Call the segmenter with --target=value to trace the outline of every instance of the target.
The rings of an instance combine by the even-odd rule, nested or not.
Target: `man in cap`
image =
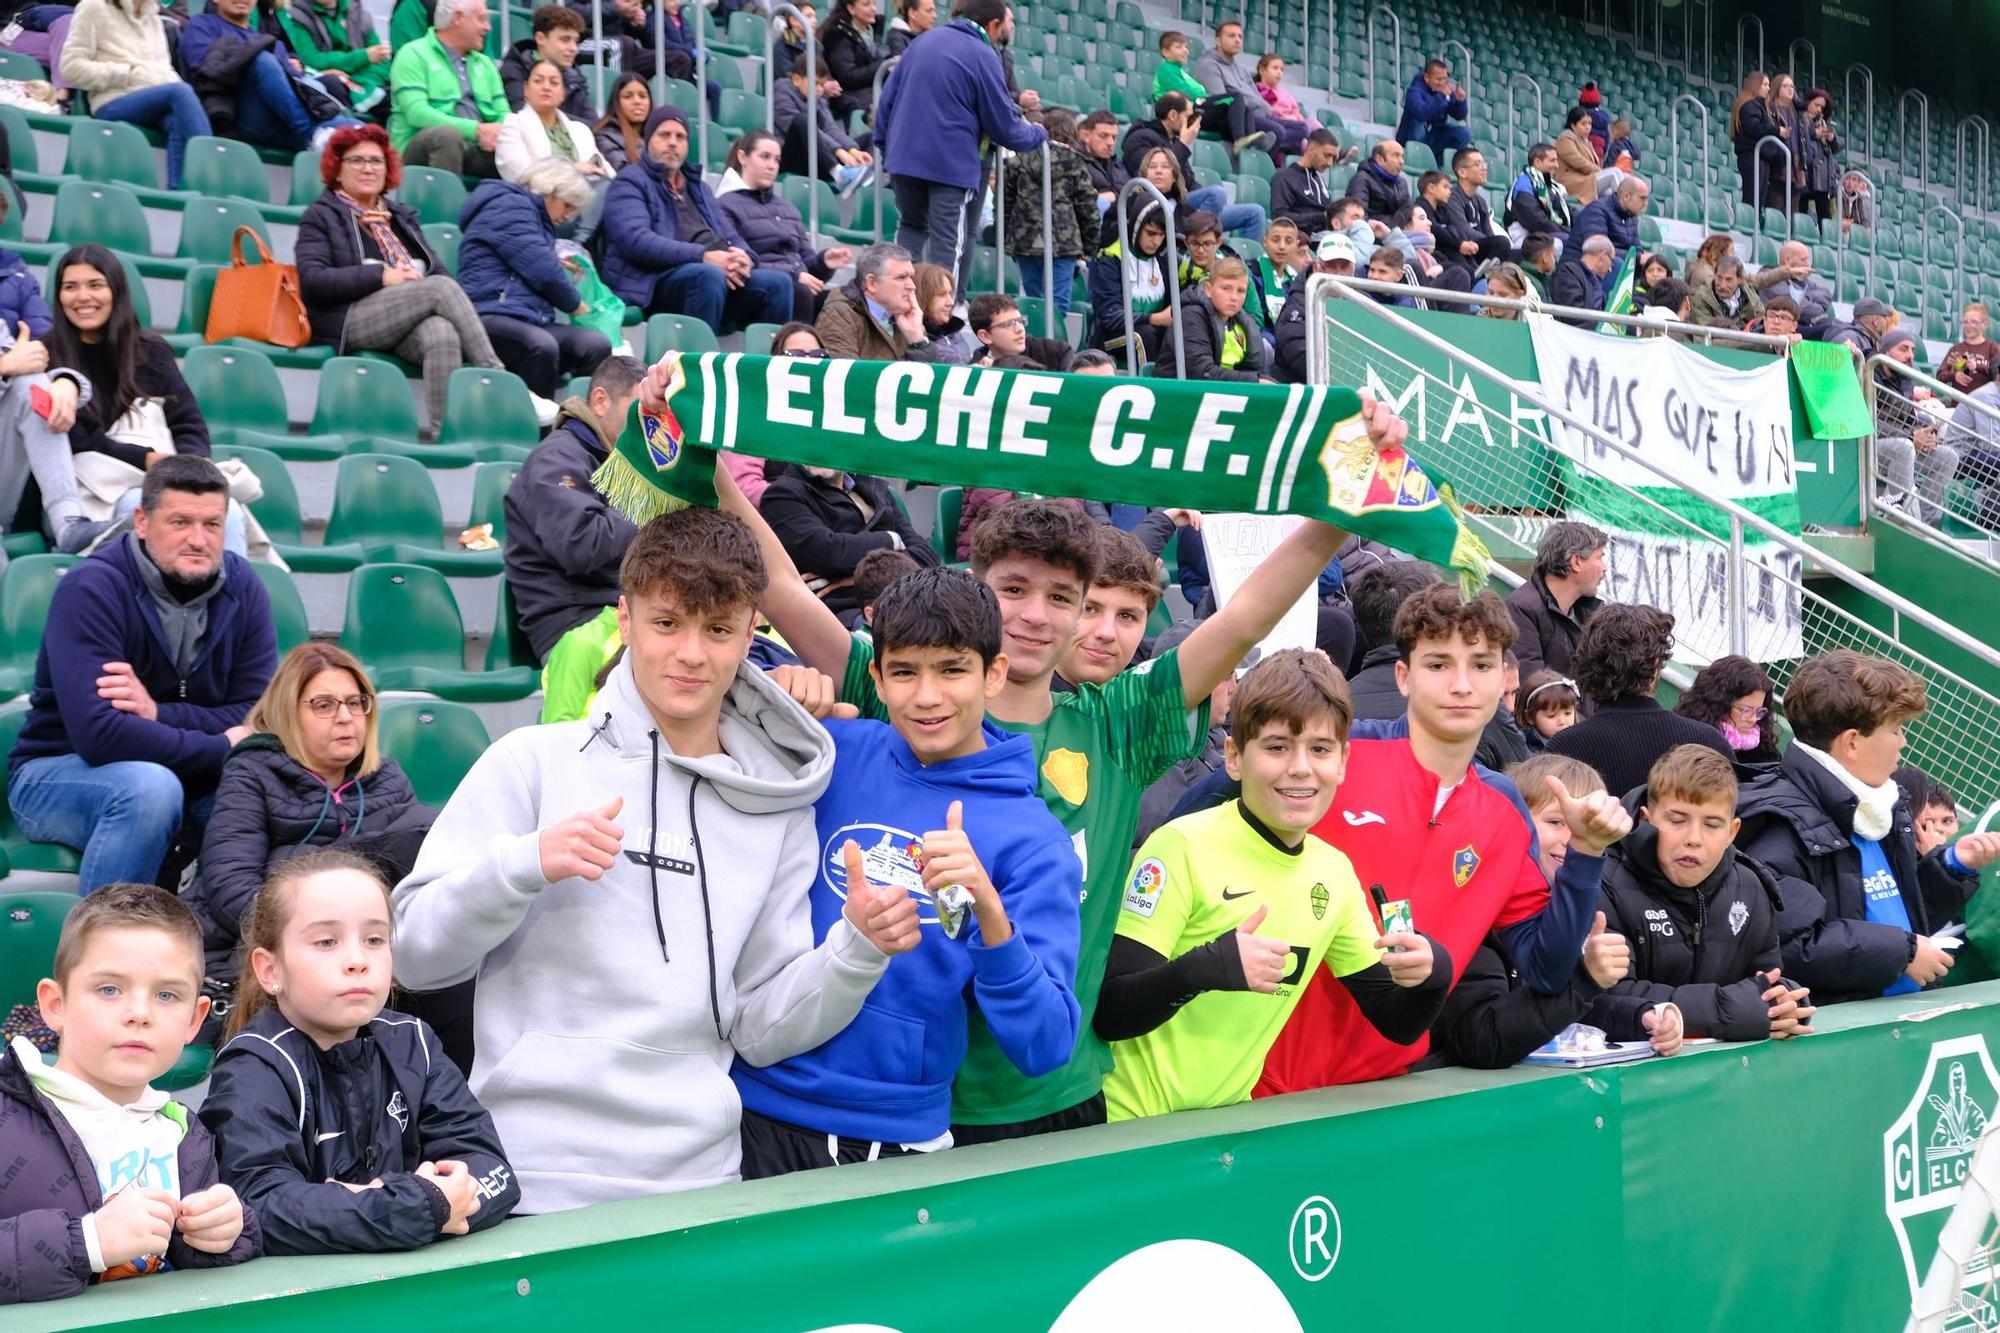
[[[1275,327],[1275,366],[1278,380],[1287,383],[1306,383],[1306,290],[1314,273],[1346,278],[1353,277],[1356,270],[1357,253],[1353,241],[1341,232],[1328,232],[1319,238],[1312,251],[1313,263],[1302,270],[1291,284]]]

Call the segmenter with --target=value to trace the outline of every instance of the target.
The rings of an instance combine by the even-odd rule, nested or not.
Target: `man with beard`
[[[277,652],[269,599],[246,559],[222,549],[228,485],[219,469],[206,457],[174,454],[147,469],[132,533],[114,538],[66,574],[54,593],[37,659],[27,718],[10,758],[9,801],[25,836],[81,852],[79,893],[86,894],[110,882],[153,882],[186,819],[199,836],[226,754],[249,733],[242,721],[274,673]]]

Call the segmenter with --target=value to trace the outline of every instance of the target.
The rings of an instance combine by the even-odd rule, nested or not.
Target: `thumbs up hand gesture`
[[[9,377],[39,373],[47,369],[48,361],[46,346],[35,338],[26,322],[21,320],[17,325],[15,344],[4,354],[0,356],[0,374]]]
[[[622,808],[622,797],[616,797],[595,811],[580,812],[541,831],[539,843],[541,867],[544,878],[550,885],[571,877],[597,881],[614,865],[622,844],[622,827],[614,821]]]
[[[1608,932],[1606,914],[1598,911],[1583,952],[1583,965],[1594,983],[1602,989],[1608,989],[1629,974],[1631,959],[1629,942],[1623,934]]]
[[[843,916],[884,955],[892,956],[915,949],[922,938],[916,902],[909,893],[895,886],[878,887],[867,881],[861,849],[851,838],[843,844],[842,852],[848,887]]]
[[[1561,780],[1552,774],[1546,779],[1549,790],[1556,796],[1564,819],[1572,832],[1571,847],[1587,855],[1601,856],[1608,847],[1622,838],[1632,827],[1632,818],[1617,798],[1604,791],[1591,792],[1581,797],[1573,796]]]
[[[948,806],[945,829],[923,834],[921,870],[925,887],[934,895],[949,885],[961,885],[972,893],[974,913],[979,922],[982,942],[991,947],[1005,942],[1013,932],[997,891],[963,828],[963,802],[954,801]]]
[[[1245,979],[1245,988],[1251,991],[1269,994],[1275,992],[1291,965],[1291,950],[1285,942],[1256,934],[1268,916],[1268,906],[1260,905],[1234,932]]]

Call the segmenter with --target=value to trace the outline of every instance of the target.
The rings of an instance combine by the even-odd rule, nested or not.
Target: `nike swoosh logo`
[[[1221,895],[1224,900],[1235,900],[1250,896],[1255,891],[1243,891],[1235,892],[1225,889]]]
[[[1351,827],[1364,827],[1371,824],[1386,824],[1386,819],[1378,813],[1371,811],[1363,811],[1358,813],[1353,811],[1343,811],[1343,816],[1347,824]]]
[[[344,1131],[321,1132],[316,1138],[316,1144],[325,1142],[342,1136]]]

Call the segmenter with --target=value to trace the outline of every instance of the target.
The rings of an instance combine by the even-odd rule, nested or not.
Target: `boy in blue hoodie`
[[[816,1050],[760,1068],[739,1061],[732,1072],[742,1100],[742,1172],[746,1179],[951,1147],[952,1084],[968,1046],[968,1005],[976,1006],[998,1046],[1023,1075],[1034,1078],[1063,1066],[1074,1048],[1081,1014],[1074,992],[1082,869],[1068,836],[1038,795],[1033,743],[986,720],[986,705],[1007,682],[998,600],[985,584],[962,572],[936,567],[908,575],[885,590],[874,604],[871,674],[891,723],[833,718],[826,723],[836,745],[834,773],[816,807],[821,856],[810,897],[816,935],[839,919],[847,885],[859,866],[874,884],[900,884],[920,902],[921,943],[890,966],[851,1025]]]

